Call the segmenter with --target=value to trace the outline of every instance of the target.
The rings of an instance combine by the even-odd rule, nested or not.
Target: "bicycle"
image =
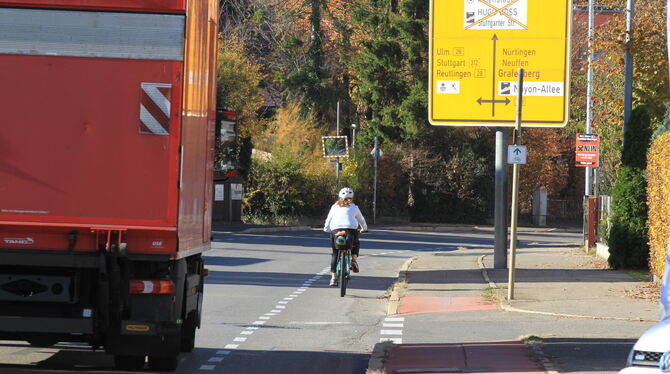
[[[350,277],[351,265],[352,259],[351,255],[352,243],[351,237],[348,230],[339,230],[335,236],[335,245],[338,250],[338,254],[336,270],[336,279],[338,279],[340,287],[340,296],[344,297],[346,293],[347,284]]]

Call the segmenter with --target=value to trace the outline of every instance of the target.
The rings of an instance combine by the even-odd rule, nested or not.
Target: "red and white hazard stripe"
[[[141,83],[141,90],[140,119],[140,133],[144,134],[165,135],[169,135],[170,127],[170,118],[171,92],[172,84],[148,83]]]

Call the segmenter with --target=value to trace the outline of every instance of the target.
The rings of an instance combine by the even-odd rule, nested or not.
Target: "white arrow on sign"
[[[383,155],[383,153],[381,149],[379,148],[375,148],[377,149],[373,149],[370,153],[373,157],[374,158],[378,159],[382,157]],[[378,152],[375,152],[376,151]]]
[[[508,164],[526,164],[527,158],[527,150],[526,146],[516,145],[508,145]]]

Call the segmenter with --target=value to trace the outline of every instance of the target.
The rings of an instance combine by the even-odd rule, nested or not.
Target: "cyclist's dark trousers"
[[[335,244],[335,234],[342,229],[331,230],[331,245],[332,249],[331,260],[331,272],[336,272],[338,250]],[[354,229],[345,229],[349,231],[349,234],[352,239],[352,255],[358,256],[360,247],[359,236],[358,230]]]

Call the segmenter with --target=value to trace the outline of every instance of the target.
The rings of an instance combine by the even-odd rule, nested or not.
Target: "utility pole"
[[[336,176],[336,193],[340,192],[339,191],[339,177],[340,163],[340,159],[338,156],[336,164],[335,162]],[[337,101],[336,128],[336,136],[339,136],[340,120],[340,103],[341,102]]]
[[[632,110],[632,95],[633,73],[633,58],[630,49],[630,45],[632,41],[633,24],[634,14],[634,0],[627,0],[626,19],[626,26],[625,72],[624,95],[624,142],[625,140],[625,134],[628,127],[628,122],[629,122]]]
[[[373,224],[376,224],[376,219],[377,187],[378,165],[378,161],[380,157],[380,153],[378,137],[374,137],[374,147],[372,152],[373,160],[374,171],[373,194]]]
[[[593,112],[592,103],[592,91],[593,69],[592,65],[593,61],[593,48],[594,26],[594,0],[589,0],[588,5],[588,59],[587,82],[587,94],[585,131],[588,135],[592,133],[592,110]],[[593,169],[590,167],[585,167],[585,191],[584,195],[589,196],[592,194],[592,175]]]

